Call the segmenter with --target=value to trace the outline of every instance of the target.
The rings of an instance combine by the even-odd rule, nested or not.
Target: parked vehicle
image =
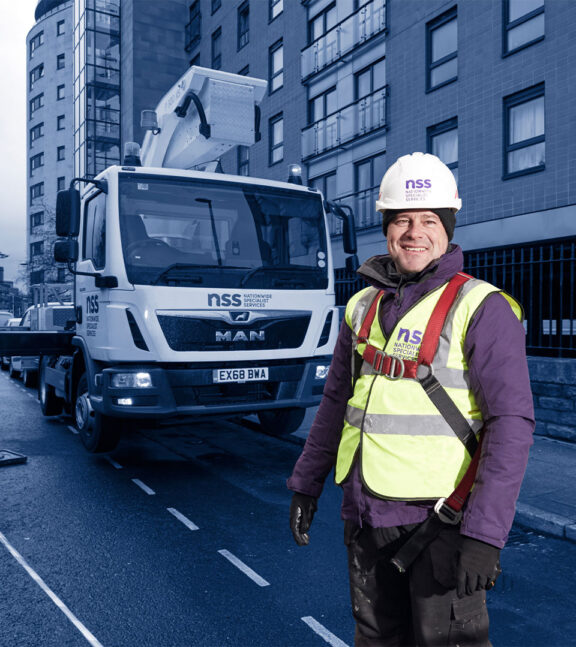
[[[69,326],[69,322],[74,320],[75,312],[72,303],[55,302],[36,303],[28,308],[21,319],[18,327],[24,330],[40,331],[57,330],[64,330]],[[22,379],[25,386],[34,386],[37,381],[40,357],[38,355],[29,356],[12,355],[9,360],[9,373],[10,377]]]
[[[5,327],[10,319],[14,317],[13,313],[9,311],[5,310],[0,310],[0,328]]]
[[[10,328],[19,326],[22,318],[16,318],[12,317],[5,322],[0,328]],[[10,366],[10,356],[2,356],[0,359],[0,366],[1,370],[8,371]]]

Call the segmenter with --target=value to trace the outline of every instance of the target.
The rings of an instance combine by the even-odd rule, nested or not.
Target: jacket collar
[[[358,270],[358,274],[372,286],[380,289],[396,291],[400,287],[432,281],[435,285],[439,285],[447,281],[458,272],[462,270],[463,264],[463,251],[457,244],[450,244],[446,253],[419,273],[409,274],[403,274],[399,273],[390,255],[380,255],[374,256],[365,261]]]

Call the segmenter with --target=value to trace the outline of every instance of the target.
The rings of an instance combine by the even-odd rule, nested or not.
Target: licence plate
[[[213,370],[213,383],[225,383],[229,382],[238,383],[253,381],[264,381],[268,380],[268,367],[244,367],[246,368],[220,369]]]

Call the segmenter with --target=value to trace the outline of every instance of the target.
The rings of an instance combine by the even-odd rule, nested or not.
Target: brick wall
[[[576,442],[576,359],[567,359],[529,357],[528,361],[530,371],[536,418],[536,433],[554,438]]]

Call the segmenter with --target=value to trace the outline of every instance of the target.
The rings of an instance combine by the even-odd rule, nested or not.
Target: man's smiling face
[[[394,261],[399,272],[404,273],[418,273],[428,266],[431,262],[441,257],[447,251],[449,239],[445,229],[438,215],[430,211],[422,210],[406,210],[395,215],[394,219],[388,224],[387,233],[388,252]]]

